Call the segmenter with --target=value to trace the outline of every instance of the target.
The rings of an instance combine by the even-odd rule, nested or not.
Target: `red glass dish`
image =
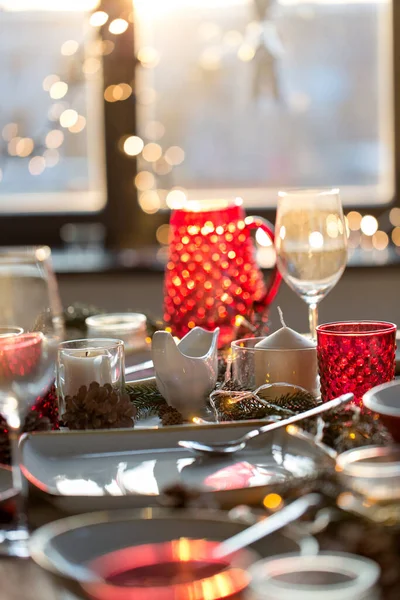
[[[266,287],[262,273],[255,261],[255,250],[250,233],[251,228],[262,228],[273,243],[274,237],[273,228],[268,222],[258,217],[246,217],[240,201],[231,202],[221,201],[188,202],[185,209],[173,210],[170,221],[170,235],[169,258],[166,268],[164,292],[164,320],[171,328],[175,336],[182,337],[193,327],[198,326],[211,330],[220,327],[219,346],[232,342],[236,316],[241,315],[249,319],[255,306],[262,310],[269,306],[275,297],[279,287],[281,277],[276,266]]]
[[[89,565],[92,571],[100,576],[105,582],[83,584],[85,591],[95,600],[213,600],[242,600],[249,583],[249,577],[246,570],[254,560],[254,556],[249,551],[241,551],[223,559],[212,558],[212,551],[218,543],[205,540],[195,540],[183,538],[175,541],[125,548],[100,557]]]
[[[344,321],[317,326],[317,349],[321,391],[323,401],[327,401],[349,391],[354,394],[356,404],[362,405],[362,397],[370,388],[395,379],[396,324],[380,321]]]

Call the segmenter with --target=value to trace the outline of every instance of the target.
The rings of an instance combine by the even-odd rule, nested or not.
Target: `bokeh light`
[[[378,250],[382,250],[386,249],[389,243],[389,238],[386,232],[378,230],[372,237],[372,243],[374,248]]]
[[[254,58],[255,54],[255,48],[247,43],[243,43],[239,48],[237,54],[238,58],[242,61],[244,62],[248,62],[252,60]]]
[[[161,205],[160,199],[156,191],[152,190],[141,193],[139,197],[139,204],[143,211],[149,214],[154,214],[160,209]]]
[[[149,46],[145,46],[138,50],[137,57],[138,60],[144,68],[153,68],[158,65],[160,60],[160,56],[158,52],[155,48]]]
[[[30,173],[35,176],[40,175],[44,171],[46,166],[44,157],[42,156],[34,156],[29,162],[28,168]]]
[[[393,243],[398,247],[400,246],[400,226],[396,226],[393,230],[391,235]]]
[[[179,209],[185,206],[187,202],[187,198],[186,194],[183,190],[177,189],[172,189],[168,194],[166,198],[166,203],[169,209]]]
[[[145,145],[142,152],[142,155],[145,160],[149,162],[154,162],[161,158],[162,154],[162,149],[160,145],[153,142],[152,142]]]
[[[361,220],[361,231],[367,236],[372,236],[378,229],[378,222],[377,220],[374,216],[370,215],[365,215]]]
[[[58,150],[54,149],[47,149],[44,153],[43,157],[45,161],[45,166],[51,168],[55,166],[59,163],[60,157]]]
[[[395,207],[390,210],[389,217],[390,221],[393,226],[400,226],[400,208],[396,207]]]
[[[263,247],[267,247],[272,245],[272,241],[264,230],[260,228],[258,228],[255,235],[256,241],[259,245]]]
[[[78,114],[76,110],[70,109],[66,109],[68,110],[63,111],[61,115],[60,116],[60,125],[65,128],[67,128],[71,127],[77,123],[79,115]]]
[[[88,57],[84,62],[82,66],[82,71],[87,75],[93,75],[99,71],[101,67],[101,62],[98,58],[92,57]]]
[[[126,154],[130,156],[135,156],[139,154],[143,150],[144,144],[143,140],[137,136],[130,136],[124,140],[123,149]]]
[[[86,124],[86,119],[83,115],[79,115],[77,120],[76,123],[68,128],[71,133],[80,133],[85,128]]]
[[[125,19],[119,18],[115,18],[109,25],[109,30],[111,34],[118,35],[122,34],[127,30],[129,25],[127,21]]]
[[[95,27],[99,27],[105,24],[109,18],[108,14],[104,11],[95,11],[91,16],[89,22],[91,26]]]
[[[49,91],[49,94],[51,98],[57,100],[62,98],[67,94],[68,90],[68,84],[62,81],[58,81],[58,82],[53,83]]]
[[[360,230],[361,226],[362,215],[359,212],[355,211],[350,211],[347,216],[348,226],[351,231],[356,231]]]
[[[147,171],[140,171],[136,176],[134,182],[137,189],[141,191],[145,191],[149,190],[153,188],[155,184],[155,177],[151,172]]]
[[[177,166],[181,164],[184,160],[185,158],[185,153],[183,149],[178,146],[170,146],[165,153],[164,157],[168,164],[172,166]]]
[[[16,123],[12,122],[5,125],[2,130],[2,136],[5,141],[12,141],[10,140],[17,136],[18,130],[18,126]]]
[[[161,122],[157,121],[149,121],[145,126],[144,133],[147,138],[153,140],[158,140],[162,138],[164,136],[165,132],[165,128],[163,124]]]
[[[71,56],[76,53],[79,48],[79,43],[75,40],[68,40],[62,44],[61,49],[61,54],[65,56]]]
[[[164,224],[159,226],[156,232],[156,238],[159,243],[163,245],[168,245],[169,241],[169,234],[170,228],[168,224]]]
[[[34,147],[34,143],[32,139],[28,137],[26,138],[20,138],[16,144],[16,154],[20,157],[26,157],[30,155],[33,151]]]
[[[42,86],[45,91],[49,91],[53,84],[54,84],[59,81],[60,81],[60,77],[58,75],[54,74],[48,74],[43,81]]]

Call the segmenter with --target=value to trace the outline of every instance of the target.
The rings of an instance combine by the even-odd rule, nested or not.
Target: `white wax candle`
[[[255,383],[257,387],[266,383],[274,383],[283,382],[301,386],[313,394],[317,393],[318,372],[316,344],[287,326],[283,320],[282,313],[278,307],[283,327],[277,331],[259,342],[255,346]]]
[[[62,352],[60,359],[60,371],[62,382],[64,396],[77,394],[80,387],[84,385],[88,387],[93,382],[98,382],[101,386],[107,383],[112,384],[112,377],[111,358],[110,354],[107,350],[99,348],[88,348],[78,351],[74,350],[73,352],[66,350]]]

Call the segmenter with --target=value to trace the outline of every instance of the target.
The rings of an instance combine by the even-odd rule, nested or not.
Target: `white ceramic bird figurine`
[[[218,374],[218,344],[219,328],[211,332],[199,327],[195,327],[177,344],[170,333],[163,331],[158,331],[153,335],[152,346],[152,353],[158,389],[167,402],[181,412],[182,416],[187,419],[197,415],[204,407],[207,396],[215,387]]]

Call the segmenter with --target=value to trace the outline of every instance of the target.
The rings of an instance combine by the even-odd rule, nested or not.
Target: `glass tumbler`
[[[115,339],[97,338],[95,339],[85,339],[63,342],[58,346],[57,371],[57,390],[61,415],[65,410],[65,401],[68,396],[76,396],[83,385],[88,389],[91,383],[95,382],[102,386],[110,384],[116,392],[123,393],[125,380],[124,375],[125,371],[124,348],[123,341]]]
[[[325,324],[317,327],[317,350],[321,392],[323,401],[327,401],[347,392],[354,393],[355,404],[362,405],[362,397],[369,389],[392,380],[395,374],[396,324],[380,321],[344,321]]]
[[[344,553],[322,552],[316,556],[282,555],[256,563],[250,570],[252,595],[252,600],[378,600],[380,596],[377,584],[380,574],[380,567],[373,561],[360,556]]]

